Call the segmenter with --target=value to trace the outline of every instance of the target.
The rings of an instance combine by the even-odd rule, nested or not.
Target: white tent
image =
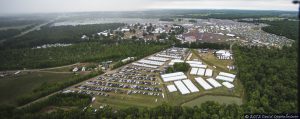
[[[151,65],[155,65],[159,66],[164,64],[164,62],[154,61],[150,60],[146,60],[142,59],[143,60],[139,60],[138,63],[147,64]]]
[[[194,79],[196,80],[197,84],[198,83],[206,90],[207,90],[214,88],[208,84],[203,78],[199,77]]]
[[[208,78],[210,79],[206,79],[211,85],[212,83],[212,87],[213,85],[216,89],[216,87],[221,87],[222,85],[214,79],[212,78]]]
[[[220,72],[219,75],[224,76],[231,78],[233,78],[234,79],[236,75],[224,72]]]
[[[233,82],[235,80],[232,78],[227,77],[219,75],[215,78],[218,80],[221,80],[229,82]]]
[[[164,82],[174,81],[179,80],[187,79],[187,76],[182,72],[177,72],[173,73],[165,74],[161,75],[161,76]]]
[[[192,68],[190,72],[191,75],[197,75],[198,68]]]
[[[173,92],[177,91],[177,88],[173,85],[168,85],[167,87],[169,91],[169,92]]]
[[[196,68],[207,68],[207,65],[199,64],[189,64],[191,67]]]
[[[222,84],[226,87],[230,89],[234,87],[234,85],[228,82],[223,82]]]
[[[210,77],[213,75],[213,70],[209,69],[206,69],[205,76]]]
[[[197,74],[197,75],[204,76],[205,72],[205,69],[199,68]]]
[[[169,60],[169,58],[165,58],[152,56],[152,57],[147,58],[151,60],[152,60],[165,62],[165,61]]]
[[[199,89],[190,81],[192,80],[187,79],[186,80],[182,80],[183,82],[191,92],[199,92]]]
[[[159,66],[155,66],[144,64],[136,63],[132,63],[132,65],[143,67],[152,68],[157,68]]]
[[[186,94],[190,93],[190,92],[184,84],[180,81],[175,81],[174,83],[181,93],[182,94]]]

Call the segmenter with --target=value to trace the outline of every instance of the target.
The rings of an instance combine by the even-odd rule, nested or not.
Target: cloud
[[[291,3],[292,0],[268,0],[269,2],[266,0],[0,0],[0,14],[23,13],[38,13],[61,12],[69,12],[92,11],[135,11],[149,9],[247,9],[270,10],[289,10],[296,11],[298,6]]]
[[[237,9],[256,10],[280,10],[297,11],[298,6],[293,4],[290,0],[268,0],[270,1],[264,0],[155,0],[153,1],[157,1],[149,7],[148,5],[149,9],[162,9],[160,8],[169,9],[173,9],[177,8],[186,9]]]

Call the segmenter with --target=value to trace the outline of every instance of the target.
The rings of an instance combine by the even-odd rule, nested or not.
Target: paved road
[[[0,73],[3,72],[15,72],[19,71],[24,72],[25,71],[29,72],[33,71],[48,72],[55,72],[59,73],[56,71],[46,71],[48,70],[61,68],[73,66],[80,64],[81,63],[76,63],[74,64],[73,64],[61,66],[48,68],[36,69],[32,69],[18,70],[12,70],[0,71]],[[65,71],[64,73],[66,73]]]

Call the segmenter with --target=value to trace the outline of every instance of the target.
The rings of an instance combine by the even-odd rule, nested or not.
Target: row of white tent
[[[165,62],[170,59],[168,58],[158,57],[152,56],[148,58],[148,59],[156,61],[160,61]]]
[[[168,58],[177,59],[181,59],[181,57],[176,55],[170,55],[162,54],[158,54],[155,56]]]
[[[158,68],[158,66],[149,65],[145,64],[136,63],[132,63],[132,65],[143,67],[152,68]]]
[[[198,85],[200,85],[206,90],[208,90],[214,88],[221,87],[223,85],[228,88],[230,89],[234,87],[234,85],[228,82],[222,82],[222,85],[214,79],[212,78],[205,79],[207,80],[207,82],[202,78],[201,77],[197,77],[196,79],[195,77],[196,82],[200,84]]]
[[[193,84],[191,80],[187,79],[183,80],[174,81],[175,86],[173,85],[168,85],[167,87],[169,91],[170,92],[174,92],[178,89],[182,95],[187,94],[195,92],[199,92],[199,89]],[[206,90],[210,90],[209,89],[221,87],[223,85],[228,88],[230,89],[234,87],[234,85],[228,82],[223,82],[222,85],[218,82],[215,79],[211,78],[206,79],[206,82],[203,78],[199,77],[194,79],[196,80],[196,82],[202,87]]]
[[[213,74],[213,70],[211,69],[195,68],[192,68],[190,72],[191,75],[197,75],[211,77]]]
[[[166,62],[162,62],[150,60],[148,60],[143,59],[136,62],[143,64],[153,65],[160,66],[164,64]]]
[[[193,68],[207,68],[207,65],[204,65],[202,62],[198,61],[186,61],[186,63],[187,63]]]

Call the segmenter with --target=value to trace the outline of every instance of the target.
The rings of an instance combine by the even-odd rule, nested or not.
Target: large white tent
[[[219,75],[227,77],[232,78],[234,79],[236,76],[236,75],[229,73],[224,72],[220,72]]]
[[[144,64],[136,63],[132,63],[132,65],[143,67],[152,68],[157,68],[159,66],[155,66]]]
[[[199,68],[197,74],[197,75],[204,76],[205,72],[205,69]]]
[[[209,69],[206,69],[205,74],[205,76],[210,77],[213,75],[213,70]]]
[[[202,65],[202,62],[196,61],[186,61],[186,63],[191,64],[195,64]]]
[[[169,91],[169,92],[173,92],[177,91],[177,88],[173,85],[168,85],[167,87]]]
[[[175,81],[180,80],[187,79],[187,76],[182,72],[177,72],[173,73],[165,74],[161,75],[161,76],[164,82]]]
[[[190,81],[192,80],[187,79],[186,80],[182,80],[183,82],[191,92],[199,92],[199,89]]]
[[[199,64],[188,64],[193,68],[207,68],[207,65]]]
[[[168,58],[176,59],[180,59],[182,58],[178,56],[174,56],[162,54],[158,54],[155,56]]]
[[[217,80],[221,80],[229,82],[233,82],[234,80],[235,79],[223,76],[218,75],[216,78]]]
[[[168,58],[159,57],[151,56],[153,57],[149,57],[148,59],[156,61],[160,61],[164,62],[170,59]]]
[[[153,65],[160,66],[164,64],[164,62],[155,61],[142,59],[143,60],[139,60],[138,63],[145,64]]]
[[[223,82],[222,84],[226,87],[230,89],[234,87],[234,85],[228,82]]]
[[[182,94],[186,94],[190,93],[190,92],[187,88],[182,82],[183,81],[175,81],[174,83],[181,93]]]
[[[222,85],[214,79],[212,78],[208,78],[210,79],[206,79],[212,86],[216,88],[217,87],[221,87]]]
[[[194,79],[196,80],[197,84],[198,83],[206,90],[207,90],[214,88],[208,84],[203,78],[199,77]]]
[[[198,68],[192,68],[190,72],[191,75],[197,75]]]

